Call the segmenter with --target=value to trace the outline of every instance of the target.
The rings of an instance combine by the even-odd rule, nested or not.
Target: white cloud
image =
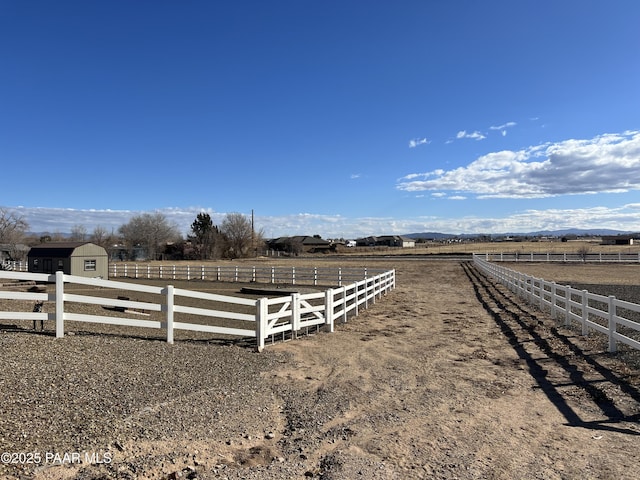
[[[371,235],[400,234],[434,231],[449,233],[507,233],[557,229],[570,227],[577,228],[606,228],[630,231],[640,231],[640,203],[633,203],[615,207],[598,207],[579,209],[567,209],[529,210],[508,214],[503,217],[486,217],[468,216],[443,218],[434,216],[413,218],[369,217],[351,218],[338,215],[304,213],[280,216],[255,216],[256,229],[262,229],[267,237],[320,234],[324,238],[344,237],[355,238]],[[74,225],[83,225],[90,234],[97,225],[117,232],[119,226],[129,221],[131,217],[145,212],[106,210],[85,210],[53,208],[3,207],[15,211],[26,219],[32,232],[69,233]],[[199,212],[210,213],[214,224],[220,224],[226,214],[201,207],[160,209],[155,211],[165,214],[169,220],[175,222],[184,234],[190,232],[190,226]],[[431,195],[438,198],[445,197],[443,193],[437,192]],[[461,195],[452,195],[446,199],[454,200]]]
[[[350,178],[353,179],[357,179],[361,177],[361,174],[351,174]]]
[[[428,138],[417,138],[409,141],[409,148],[414,148],[420,145],[424,145],[430,143],[427,139]]]
[[[475,131],[471,133],[467,133],[467,132],[463,130],[464,131],[459,131],[456,136],[457,139],[469,139],[482,140],[486,138],[486,136],[481,133],[482,132],[476,131]]]
[[[521,233],[545,230],[555,230],[567,228],[578,228],[582,229],[605,228],[626,231],[640,231],[640,205],[634,204],[615,207],[598,207],[579,209],[560,209],[538,210],[532,209],[510,214],[504,217],[487,217],[467,216],[455,218],[445,218],[433,217],[396,221],[395,225],[397,229],[406,233],[415,233],[429,231],[434,231],[448,233]]]
[[[507,133],[506,129],[512,127],[516,125],[516,122],[508,122],[502,125],[488,127],[492,130],[499,131],[502,136],[506,136],[508,134]]]
[[[606,134],[587,140],[568,140],[556,143],[530,147],[522,150],[492,152],[478,158],[466,166],[447,171],[439,170],[418,174],[412,173],[400,179],[397,188],[406,191],[421,191],[428,190],[464,192],[476,194],[480,198],[534,198],[576,194],[591,194],[603,192],[621,192],[640,189],[640,131],[628,131],[620,134]]]

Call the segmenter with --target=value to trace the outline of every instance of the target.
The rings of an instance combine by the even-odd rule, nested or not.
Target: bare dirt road
[[[348,323],[337,325],[335,334],[322,333],[269,347],[261,355],[246,346],[180,342],[170,347],[159,342],[114,337],[106,343],[95,336],[36,339],[41,353],[49,349],[91,350],[91,357],[105,360],[105,372],[130,355],[135,341],[135,364],[118,372],[124,384],[141,389],[143,399],[129,395],[130,411],[121,411],[121,399],[112,398],[108,376],[94,386],[89,378],[77,394],[91,396],[97,389],[111,420],[96,432],[78,422],[84,407],[78,403],[66,418],[87,434],[73,443],[48,435],[39,422],[39,441],[60,449],[103,448],[114,454],[110,464],[51,466],[29,471],[27,478],[182,478],[273,479],[297,478],[346,479],[640,479],[640,378],[637,371],[604,352],[600,341],[561,327],[557,321],[524,304],[482,277],[470,264],[444,261],[388,260],[398,271],[398,288]],[[34,341],[34,335],[7,332],[2,338],[6,352]],[[179,407],[163,396],[172,383],[182,389]],[[0,439],[13,448],[20,446],[8,427],[1,426]],[[3,408],[16,416],[20,410],[15,397],[2,396]],[[40,394],[22,385],[24,396]],[[161,349],[164,366],[155,360]],[[36,449],[27,435],[23,442]],[[186,379],[191,375],[199,379],[195,384]],[[171,376],[162,374],[171,365]],[[72,363],[66,369],[83,368]],[[25,426],[33,421],[25,414]]]

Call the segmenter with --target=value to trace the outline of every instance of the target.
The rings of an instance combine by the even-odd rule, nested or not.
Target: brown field
[[[381,247],[374,248],[360,247],[352,249],[342,249],[341,253],[355,255],[363,253],[370,254],[397,255],[416,254],[420,255],[425,254],[479,253],[547,253],[575,253],[581,249],[587,249],[588,253],[640,253],[640,245],[601,245],[599,240],[573,240],[568,242],[554,241],[493,242],[436,243],[432,244],[418,244],[416,248],[408,249]]]
[[[178,339],[173,346],[138,332],[107,331],[97,334],[84,326],[61,340],[20,327],[0,332],[0,367],[4,373],[0,383],[0,450],[12,452],[108,452],[110,463],[0,465],[1,478],[74,479],[104,478],[351,479],[514,479],[640,479],[640,468],[635,453],[640,447],[640,373],[625,361],[625,349],[618,355],[605,354],[605,340],[595,335],[584,337],[490,283],[466,263],[420,258],[387,257],[376,259],[343,259],[339,262],[397,269],[397,289],[331,334],[321,333],[270,346],[257,354],[249,342],[233,342],[205,336]],[[637,267],[517,264],[544,278],[583,283],[635,283]],[[313,263],[337,260],[318,257],[292,260]]]

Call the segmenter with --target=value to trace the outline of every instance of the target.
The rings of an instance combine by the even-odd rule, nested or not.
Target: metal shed
[[[60,270],[67,274],[88,277],[95,277],[108,278],[108,254],[104,248],[89,242],[52,242],[32,247],[28,254],[28,271],[35,273],[46,273],[50,274]]]

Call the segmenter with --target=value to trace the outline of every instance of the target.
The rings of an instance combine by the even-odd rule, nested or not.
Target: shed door
[[[43,272],[46,273],[53,273],[52,266],[52,259],[48,258],[44,258],[46,259],[43,259]]]

